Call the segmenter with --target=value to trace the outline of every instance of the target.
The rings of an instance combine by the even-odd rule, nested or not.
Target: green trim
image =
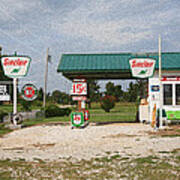
[[[166,111],[167,117],[169,120],[180,120],[180,111]]]

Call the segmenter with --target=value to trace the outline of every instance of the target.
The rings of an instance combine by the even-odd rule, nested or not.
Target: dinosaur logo
[[[11,71],[12,75],[14,73],[18,73],[19,72],[21,68],[15,68]]]
[[[147,70],[142,70],[137,74],[139,75],[143,75],[147,73]]]

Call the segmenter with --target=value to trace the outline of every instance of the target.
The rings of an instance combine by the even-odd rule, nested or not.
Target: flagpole
[[[161,82],[162,78],[162,67],[161,52],[161,37],[159,34],[159,82],[160,90],[160,94],[159,99],[160,97],[159,102],[159,128],[162,128],[163,124],[162,119],[162,80]]]
[[[43,101],[43,106],[45,109],[46,104],[46,100],[47,86],[47,82],[48,68],[48,60],[49,48],[47,48],[46,57],[46,66],[45,71],[44,84],[44,88]]]

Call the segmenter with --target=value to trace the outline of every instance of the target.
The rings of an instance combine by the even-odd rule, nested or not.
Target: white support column
[[[176,83],[173,82],[172,86],[172,90],[173,98],[172,96],[173,107],[177,106],[176,105]]]
[[[162,113],[162,92],[163,94],[162,89],[162,80],[161,82],[162,76],[162,70],[161,55],[161,37],[159,34],[159,80],[160,92],[159,107],[159,122],[160,120],[159,124],[159,128],[162,128],[163,124]]]
[[[17,78],[13,78],[13,115],[17,113]]]

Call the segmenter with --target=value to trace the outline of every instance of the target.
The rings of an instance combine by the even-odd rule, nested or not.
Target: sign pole
[[[13,115],[17,114],[17,78],[13,78]],[[16,124],[16,123],[13,119],[13,123]]]
[[[159,107],[159,128],[162,128],[163,124],[162,119],[162,80],[161,82],[162,76],[162,69],[161,54],[161,37],[159,34],[159,80],[160,92]]]

